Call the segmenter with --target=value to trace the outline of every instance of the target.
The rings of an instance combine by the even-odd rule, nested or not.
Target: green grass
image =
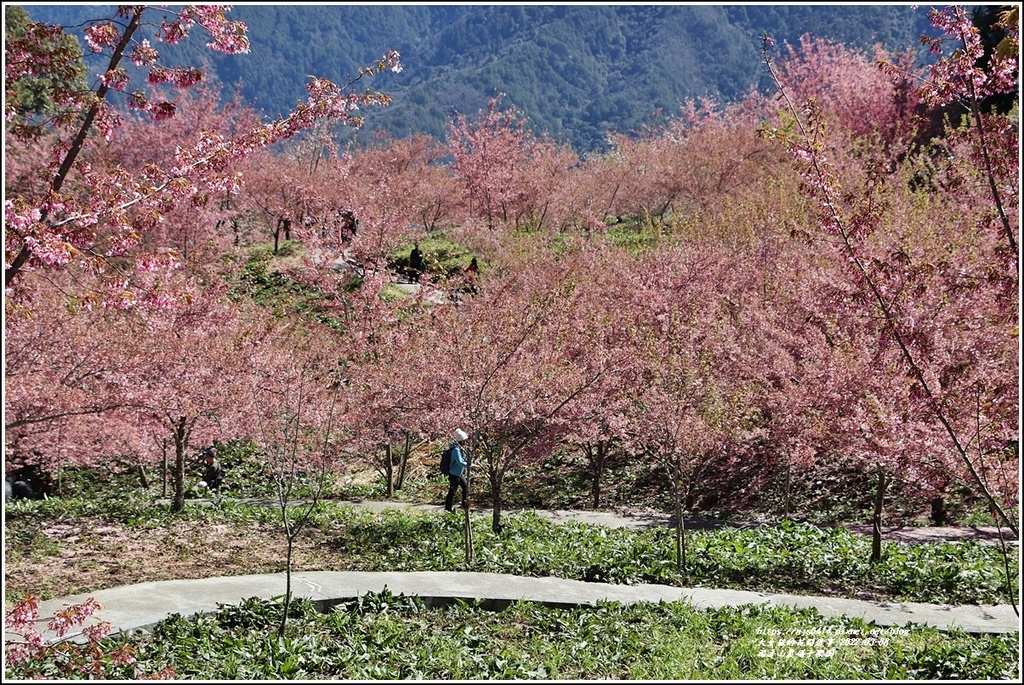
[[[470,567],[465,566],[460,517],[391,508],[379,513],[325,501],[313,513],[308,534],[322,556],[323,567],[332,570],[392,571],[445,571],[456,569],[626,584],[648,583],[745,589],[758,591],[862,597],[935,603],[999,604],[1007,601],[1003,560],[998,548],[976,542],[911,544],[885,543],[882,562],[869,565],[870,539],[844,529],[789,522],[746,529],[728,528],[687,532],[687,564],[683,570],[677,569],[673,529],[661,528],[642,530],[604,528],[576,522],[555,525],[528,511],[504,515],[502,533],[492,532],[489,514],[473,516],[476,562]],[[54,542],[40,541],[34,532],[47,520],[88,519],[119,522],[144,534],[157,534],[171,522],[224,523],[242,528],[250,526],[280,526],[279,512],[273,507],[245,506],[229,502],[210,507],[191,502],[180,515],[172,515],[167,504],[137,497],[129,499],[56,499],[34,502],[16,502],[7,508],[5,526],[9,554],[45,553],[57,549]],[[1018,561],[1011,558],[1012,596],[1017,597]]]
[[[749,589],[758,591],[849,596],[869,595],[897,600],[937,603],[1003,603],[1007,597],[1002,557],[997,548],[974,542],[927,544],[885,543],[882,562],[869,565],[870,539],[842,529],[825,529],[791,522],[748,529],[725,528],[687,533],[688,563],[682,572],[676,566],[672,529],[611,529],[574,522],[553,524],[528,511],[505,516],[501,535],[492,532],[489,515],[474,518],[475,562],[471,570],[532,576],[552,576],[588,581],[630,584],[645,583]],[[320,523],[328,534],[327,543],[347,560],[347,567],[359,570],[448,570],[461,566],[464,555],[458,518],[394,510],[375,514],[327,508]],[[1012,559],[1013,596],[1017,596],[1017,561]]]
[[[464,603],[429,609],[416,597],[394,597],[385,590],[321,613],[307,600],[294,601],[284,639],[275,636],[282,609],[281,602],[250,599],[212,615],[167,617],[151,633],[107,638],[98,656],[67,643],[24,664],[7,663],[6,678],[79,678],[101,665],[104,679],[131,679],[163,671],[182,679],[442,679],[565,680],[580,679],[693,680],[758,679],[982,679],[1015,680],[1019,677],[1018,634],[976,636],[919,626],[883,630],[859,620],[822,616],[813,610],[750,606],[702,611],[683,602],[626,606],[614,602],[563,610],[521,601],[498,613]],[[306,534],[323,554],[324,569],[378,571],[467,570],[626,584],[645,583],[852,596],[867,593],[894,600],[945,603],[1005,603],[999,550],[976,543],[886,544],[882,563],[867,565],[869,539],[846,531],[790,522],[747,529],[726,528],[688,533],[688,564],[684,573],[676,570],[672,529],[610,529],[574,522],[555,525],[528,511],[505,515],[502,534],[491,532],[489,515],[473,516],[476,562],[465,564],[461,517],[396,509],[376,513],[326,501],[315,510]],[[68,520],[121,523],[142,535],[165,535],[171,523],[227,524],[238,528],[280,526],[279,513],[272,507],[189,502],[181,514],[137,490],[108,488],[107,495],[10,502],[4,512],[7,559],[23,554],[54,555],[61,545],[44,534],[47,524]],[[110,656],[123,647],[134,649],[134,664],[122,664]],[[1015,558],[1011,572],[1015,582],[1019,575]],[[17,598],[17,588],[7,588],[9,598]]]

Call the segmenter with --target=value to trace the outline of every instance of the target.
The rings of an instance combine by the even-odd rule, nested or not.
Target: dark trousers
[[[456,476],[449,474],[449,487],[445,501],[445,509],[452,512],[455,494],[457,488],[461,488],[461,504],[464,509],[468,506],[468,482],[465,476]]]

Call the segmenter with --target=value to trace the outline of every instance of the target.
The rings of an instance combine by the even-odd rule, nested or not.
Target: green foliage
[[[274,634],[283,607],[279,600],[250,599],[208,615],[183,618],[177,614],[158,623],[151,632],[108,638],[106,646],[132,645],[140,675],[170,668],[181,679],[222,680],[317,679],[376,680],[421,679],[579,680],[594,679],[670,680],[793,679],[1018,679],[1017,634],[976,636],[911,625],[897,629],[878,628],[861,620],[821,616],[817,611],[752,605],[701,611],[684,602],[622,604],[607,602],[565,610],[519,600],[498,613],[479,604],[460,602],[429,610],[420,598],[397,595],[386,590],[339,603],[320,614],[309,600],[294,600],[285,637]],[[33,662],[23,667],[6,667],[7,678],[31,677],[47,671],[47,663]],[[132,678],[129,667],[106,662],[107,678]]]
[[[648,530],[611,529],[574,522],[555,525],[530,512],[505,514],[503,533],[495,536],[486,517],[474,517],[475,562],[472,569],[477,571],[627,584],[648,583],[738,588],[770,592],[791,592],[803,594],[847,595],[851,592],[896,600],[944,603],[997,603],[1007,598],[1001,556],[995,547],[975,543],[908,544],[886,543],[882,563],[869,565],[870,539],[841,528],[827,529],[791,522],[745,529],[727,528],[688,532],[690,554],[687,578],[675,571],[673,532],[665,527]],[[386,511],[378,516],[338,508],[324,516],[330,546],[346,559],[348,567],[366,571],[405,570],[447,570],[462,565],[461,518],[425,516],[399,510]]]
[[[55,54],[59,51],[66,52],[68,56],[65,62],[67,72],[59,75],[45,75],[38,77],[23,76],[10,85],[18,113],[25,115],[38,115],[53,116],[60,108],[53,98],[53,88],[57,86],[74,90],[84,90],[87,86],[87,69],[82,60],[82,47],[73,35],[65,34],[58,40],[49,42],[42,47],[47,54]],[[30,17],[21,6],[4,4],[4,20],[5,38],[7,42],[24,37]],[[67,79],[68,72],[74,74],[73,78]]]
[[[230,291],[230,297],[236,302],[248,300],[271,311],[277,317],[302,316],[326,325],[339,332],[345,328],[338,318],[328,312],[325,302],[329,305],[331,298],[318,290],[291,278],[279,268],[280,261],[301,255],[304,248],[299,241],[282,241],[275,256],[272,245],[262,245],[254,247],[238,270],[237,279]],[[356,289],[361,281],[353,277],[346,286],[349,292]]]
[[[435,282],[442,282],[452,275],[459,272],[468,265],[472,255],[464,246],[453,241],[438,232],[418,241],[422,252],[425,264],[425,277]],[[409,257],[412,248],[411,244],[394,249],[388,256],[388,265],[390,269],[400,273],[407,271],[409,264]]]
[[[13,553],[28,549],[20,544],[14,545],[13,540],[28,541],[44,550],[52,549],[52,543],[43,544],[39,533],[43,525],[73,521],[87,527],[88,521],[98,525],[103,522],[118,523],[140,531],[155,531],[177,522],[218,522],[251,525],[278,522],[279,516],[272,507],[250,506],[223,500],[214,508],[207,499],[186,500],[184,511],[173,514],[168,500],[160,498],[158,493],[138,489],[125,492],[115,492],[100,496],[92,495],[81,497],[54,497],[42,500],[14,500],[5,504],[5,533],[12,541],[9,551]]]
[[[238,278],[238,282],[233,291],[235,298],[246,296],[258,304],[274,308],[280,315],[284,315],[287,311],[299,308],[303,297],[309,294],[308,288],[295,282],[275,268],[275,257],[272,246],[265,245],[254,248],[241,268]],[[278,257],[294,256],[301,247],[293,241],[284,241],[279,247]]]
[[[929,544],[885,543],[882,562],[868,565],[870,538],[839,528],[826,528],[790,522],[746,528],[727,527],[688,532],[688,577],[675,571],[673,531],[667,527],[641,530],[605,528],[572,521],[558,526],[526,511],[506,514],[501,535],[492,532],[487,515],[473,517],[476,560],[471,569],[476,571],[626,584],[647,583],[737,588],[769,592],[875,597],[892,600],[943,603],[998,603],[1007,599],[1001,554],[996,547],[973,542]],[[461,516],[439,516],[392,508],[376,513],[324,501],[313,513],[310,521],[330,559],[339,560],[343,569],[373,571],[440,571],[464,567]],[[58,544],[40,535],[49,522],[74,520],[113,521],[139,530],[154,531],[179,520],[244,526],[278,524],[273,498],[263,500],[272,506],[251,506],[225,501],[215,507],[204,501],[187,501],[183,513],[171,514],[168,504],[141,493],[103,498],[56,498],[8,503],[5,526],[9,554],[54,555]],[[1018,592],[1016,560],[1011,560],[1012,596]]]
[[[12,526],[25,527],[37,526],[49,521],[78,521],[84,519],[101,519],[142,527],[160,525],[161,519],[165,521],[170,517],[169,508],[144,491],[132,490],[124,492],[110,492],[105,495],[88,495],[81,497],[56,497],[40,500],[18,500],[10,502],[5,507],[5,529],[10,531]],[[195,513],[195,509],[188,507],[181,515],[187,517]]]

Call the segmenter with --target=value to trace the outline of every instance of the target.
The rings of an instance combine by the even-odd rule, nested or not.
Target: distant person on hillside
[[[477,258],[473,257],[469,265],[465,268],[464,273],[467,282],[465,290],[471,294],[476,294],[478,289],[476,283],[479,270]]]
[[[12,479],[8,478],[7,482],[10,488],[10,499],[36,499],[36,494],[29,482],[23,478]]]
[[[449,487],[445,501],[445,510],[450,513],[454,511],[454,498],[457,489],[461,489],[461,505],[463,509],[468,509],[468,495],[469,485],[466,476],[468,463],[462,447],[463,443],[468,439],[468,434],[461,429],[457,429],[454,434],[454,441],[450,444],[451,458],[448,476]]]
[[[217,457],[215,448],[211,446],[204,451],[203,456],[204,469],[203,482],[213,495],[217,495],[224,479],[224,472]]]
[[[49,474],[36,464],[26,464],[6,475],[10,483],[12,498],[17,499],[44,499],[53,494],[52,480]]]
[[[409,262],[409,269],[412,280],[418,280],[419,276],[424,272],[425,268],[424,258],[417,241],[417,243],[415,243],[410,255]]]

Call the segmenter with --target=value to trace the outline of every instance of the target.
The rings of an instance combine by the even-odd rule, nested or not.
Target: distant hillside
[[[368,113],[362,137],[380,129],[400,138],[420,131],[443,139],[448,121],[457,113],[475,114],[497,92],[507,93],[506,101],[526,113],[534,129],[572,143],[579,151],[600,149],[609,130],[623,132],[639,129],[658,109],[672,114],[685,99],[708,95],[727,101],[743,96],[752,86],[767,87],[760,58],[761,37],[766,31],[778,44],[795,43],[804,32],[864,48],[879,42],[894,50],[918,47],[921,34],[931,32],[924,7],[914,9],[908,5],[450,5],[237,5],[229,15],[248,24],[252,53],[242,56],[212,55],[199,40],[187,41],[171,53],[175,62],[206,64],[211,74],[230,88],[238,83],[245,98],[270,115],[281,115],[303,97],[310,74],[342,81],[392,48],[402,52],[404,72],[377,77],[371,86],[394,97],[391,107]],[[109,14],[109,5],[29,5],[25,7],[33,19],[71,25]]]

